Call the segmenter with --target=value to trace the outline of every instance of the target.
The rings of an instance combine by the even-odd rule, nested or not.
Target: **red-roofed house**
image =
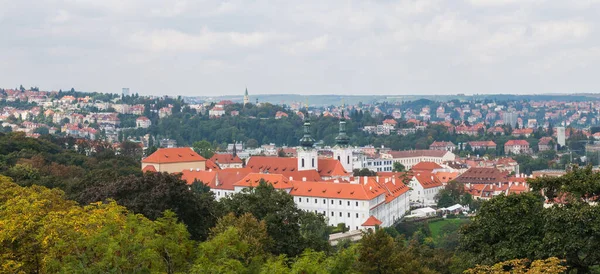
[[[364,228],[369,229],[374,229],[382,224],[382,222],[375,217],[374,216],[370,216],[362,225]]]
[[[149,165],[153,165],[157,172],[161,172],[176,173],[191,169],[192,170],[205,170],[207,160],[188,147],[184,148],[160,148],[154,153],[142,160],[142,169]]]
[[[290,157],[274,157],[254,156],[249,158],[246,166],[253,170],[253,172],[264,172],[276,174],[284,174],[288,172],[298,172],[299,169],[298,164],[298,159]],[[337,178],[348,179],[351,175],[351,173],[345,170],[340,162],[335,159],[325,159],[319,158],[317,161],[318,170],[313,170],[311,171],[316,171],[322,180],[327,180]],[[302,172],[310,171],[311,169],[305,170]]]
[[[442,169],[442,168],[439,164],[432,162],[419,162],[419,163],[415,165],[410,169],[414,172],[419,172],[423,171],[428,172],[432,172],[437,169]]]
[[[443,183],[433,173],[424,171],[425,172],[413,172],[413,175],[409,184],[411,188],[410,199],[411,203],[415,203],[424,206],[436,205],[435,197],[442,188],[443,190]]]
[[[514,129],[512,132],[512,136],[518,137],[521,136],[530,137],[533,133],[533,129],[531,128],[526,128],[522,129]]]
[[[482,150],[496,149],[496,143],[492,141],[472,141],[468,142],[469,145],[473,151]]]
[[[451,151],[451,152],[455,150],[456,149],[456,145],[455,144],[451,142],[439,141],[434,141],[429,147],[430,150],[434,150]]]
[[[149,118],[142,116],[136,119],[136,127],[139,128],[147,128],[151,126],[151,120]]]
[[[243,166],[243,162],[237,155],[229,154],[224,154],[216,153],[209,159],[213,162],[221,168],[219,169],[236,168],[242,168]]]
[[[235,189],[234,184],[238,182],[252,172],[248,169],[241,168],[243,169],[231,169],[211,171],[184,170],[182,173],[182,179],[186,181],[189,186],[196,180],[210,187],[211,191],[215,194],[215,198],[218,200],[234,193],[235,193]]]
[[[539,140],[538,145],[539,151],[542,151],[557,150],[557,142],[551,137],[543,137]]]
[[[529,145],[529,143],[525,140],[510,140],[505,143],[504,148],[505,154],[510,154],[508,153],[517,154],[529,154],[531,151]]]
[[[388,226],[392,225],[403,216],[410,209],[409,198],[409,188],[401,180],[394,177],[380,177],[357,177],[349,183],[336,181],[306,182],[293,181],[293,188],[290,193],[299,208],[303,210],[323,214],[327,217],[329,225],[336,225],[343,222],[352,230],[364,229],[363,224],[371,215],[381,221],[381,226]]]

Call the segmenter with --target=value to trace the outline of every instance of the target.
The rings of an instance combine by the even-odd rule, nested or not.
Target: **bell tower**
[[[297,150],[298,162],[298,166],[297,170],[309,170],[313,169],[318,171],[318,155],[317,150],[313,148],[315,141],[310,134],[310,119],[307,106],[307,110],[305,116],[303,127],[304,134],[300,141],[300,146]]]
[[[349,138],[346,132],[346,123],[344,111],[344,107],[342,104],[342,110],[341,117],[339,123],[339,131],[338,136],[334,139],[336,140],[336,144],[333,149],[334,159],[337,159],[342,165],[347,172],[352,172],[353,168],[353,159],[352,150],[349,146]]]

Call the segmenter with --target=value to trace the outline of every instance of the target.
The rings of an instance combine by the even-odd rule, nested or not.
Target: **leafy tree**
[[[155,173],[145,173],[142,177],[131,176],[123,177],[115,181],[99,183],[88,188],[83,192],[79,200],[83,204],[99,201],[106,201],[111,198],[136,213],[140,213],[152,220],[159,218],[164,210],[172,210],[187,226],[193,239],[204,239],[208,236],[209,228],[213,227],[221,213],[220,208],[211,192],[202,193],[191,191],[185,181],[182,181],[178,175],[157,172]]]
[[[358,257],[357,270],[363,273],[431,273],[433,272],[419,264],[407,250],[403,241],[397,242],[382,229],[377,229],[375,232],[371,231],[365,234],[360,241],[360,246],[358,253]]]
[[[377,173],[368,169],[369,168],[364,168],[362,169],[354,169],[353,171],[353,175],[356,176],[376,176]]]
[[[253,138],[246,140],[246,147],[249,148],[257,148],[258,146],[258,141],[255,139],[251,139]]]
[[[205,140],[200,141],[194,142],[192,146],[194,150],[195,151],[203,157],[207,159],[210,159],[214,154],[214,148],[211,143]]]
[[[396,172],[402,172],[406,170],[404,166],[405,165],[403,165],[399,162],[394,162],[393,167],[393,171]]]
[[[500,274],[524,274],[547,273],[558,274],[567,272],[567,268],[561,264],[564,262],[555,257],[551,257],[544,260],[536,260],[530,263],[530,261],[526,259],[515,259],[497,263],[492,266],[482,265],[477,266],[464,272],[467,274],[485,274],[489,273]]]
[[[292,196],[283,191],[277,190],[271,185],[261,181],[256,188],[244,189],[242,192],[236,193],[222,200],[222,204],[227,212],[233,212],[236,216],[240,216],[246,213],[250,213],[258,219],[266,222],[268,234],[273,238],[274,243],[270,252],[276,255],[283,254],[293,257],[299,255],[304,249],[309,248],[320,251],[327,246],[327,238],[323,236],[323,231],[326,231],[326,224],[323,217],[317,217],[309,214],[297,208]]]
[[[516,258],[526,258],[535,259],[541,257],[543,251],[542,244],[544,224],[543,200],[537,193],[527,193],[519,195],[499,196],[484,203],[471,223],[464,226],[461,230],[461,234],[459,250],[466,252],[474,264],[491,264]]]
[[[17,273],[77,273],[88,272],[95,273],[118,272],[126,273],[139,272],[161,272],[172,273],[186,271],[193,254],[191,242],[184,225],[176,222],[176,216],[168,212],[154,223],[140,215],[128,213],[127,209],[117,205],[114,201],[106,204],[97,203],[82,207],[78,206],[72,201],[65,200],[63,191],[57,190],[50,190],[40,186],[20,187],[5,178],[0,178],[0,254],[2,269]]]

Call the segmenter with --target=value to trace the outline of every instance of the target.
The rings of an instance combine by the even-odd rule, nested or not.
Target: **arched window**
[[[301,159],[301,166],[302,168],[305,167],[305,159]]]
[[[342,161],[339,159],[341,159],[339,155],[338,154],[337,158],[338,161]]]
[[[312,167],[315,167],[315,160],[316,159],[312,158]]]
[[[350,162],[350,156],[347,156],[347,164],[351,163]]]

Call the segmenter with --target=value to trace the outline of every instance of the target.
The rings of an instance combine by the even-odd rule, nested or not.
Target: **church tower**
[[[249,97],[247,88],[246,86],[245,94],[243,100],[243,102],[244,106],[249,103]]]
[[[333,153],[334,159],[337,159],[342,165],[347,172],[352,172],[353,168],[353,160],[352,149],[348,146],[349,142],[349,138],[346,132],[346,123],[344,113],[343,109],[339,123],[339,135],[335,138],[336,144],[333,149]]]
[[[298,167],[297,170],[309,170],[313,169],[318,171],[318,154],[317,150],[313,148],[315,140],[311,137],[310,132],[310,118],[308,112],[305,115],[304,124],[303,126],[304,130],[304,134],[300,141],[300,146],[297,150]]]

